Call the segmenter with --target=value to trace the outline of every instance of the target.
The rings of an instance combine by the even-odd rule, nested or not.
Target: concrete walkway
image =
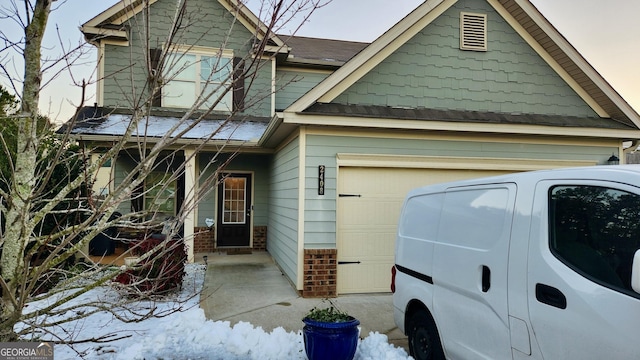
[[[196,261],[203,262],[203,255],[207,255],[208,263],[200,305],[208,319],[229,321],[232,325],[242,321],[261,327],[268,332],[280,326],[289,331],[300,331],[304,325],[301,320],[308,311],[314,307],[324,307],[323,299],[309,299],[300,297],[287,279],[281,272],[267,252],[255,252],[248,255],[229,255],[222,253],[197,254]],[[393,320],[392,294],[365,294],[361,295],[345,295],[331,300],[340,308],[361,321],[361,337],[367,337],[370,331],[388,335],[390,342],[408,351],[406,338],[396,327]]]

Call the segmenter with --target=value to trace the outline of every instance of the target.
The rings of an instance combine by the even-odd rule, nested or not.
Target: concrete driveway
[[[224,253],[207,253],[208,263],[200,305],[208,319],[230,321],[232,325],[241,321],[248,322],[269,332],[278,327],[282,327],[288,331],[300,331],[304,325],[301,320],[311,308],[325,306],[322,299],[310,299],[300,297],[268,253],[258,251],[251,254],[239,255],[228,255]],[[363,294],[340,296],[332,300],[342,310],[346,311],[361,321],[361,337],[367,337],[370,331],[388,335],[390,342],[408,351],[406,337],[396,328],[393,319],[392,294]],[[203,254],[197,254],[196,262],[203,262]]]

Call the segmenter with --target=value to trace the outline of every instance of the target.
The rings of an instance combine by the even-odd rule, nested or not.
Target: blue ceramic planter
[[[303,329],[303,335],[306,353],[309,360],[352,360],[356,352],[359,334],[358,326],[361,322],[353,317],[350,321],[334,323],[315,321],[304,317],[303,321],[305,325]]]

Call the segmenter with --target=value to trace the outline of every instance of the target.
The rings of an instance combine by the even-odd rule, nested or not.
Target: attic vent
[[[487,14],[478,14],[461,12],[460,21],[460,47],[462,50],[487,51]]]

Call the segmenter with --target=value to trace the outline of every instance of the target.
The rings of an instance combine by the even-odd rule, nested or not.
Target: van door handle
[[[536,294],[536,298],[539,302],[555,307],[562,309],[566,309],[567,303],[565,295],[558,289],[554,287],[547,285],[538,283],[535,290]]]
[[[490,281],[491,273],[489,267],[488,267],[484,265],[482,267],[482,292],[488,292],[490,288],[491,284],[491,279]]]

